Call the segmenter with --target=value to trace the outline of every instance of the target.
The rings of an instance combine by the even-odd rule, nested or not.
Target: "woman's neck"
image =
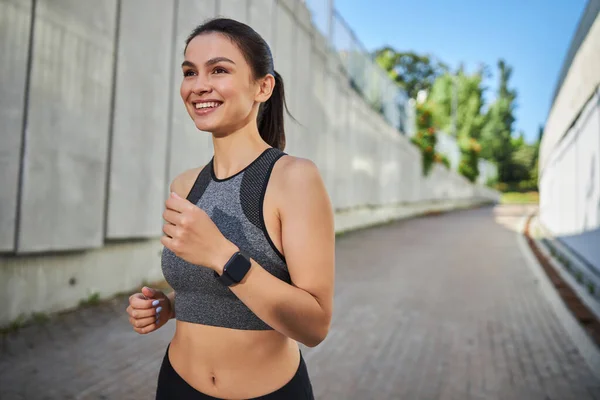
[[[219,179],[225,178],[233,175],[247,166],[253,161],[265,150],[270,146],[260,137],[257,129],[253,129],[249,126],[242,129],[222,137],[217,137],[213,135],[214,157],[213,166],[215,174]]]

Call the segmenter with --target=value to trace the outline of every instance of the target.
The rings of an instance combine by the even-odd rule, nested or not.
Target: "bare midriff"
[[[246,399],[260,396],[273,392],[287,384],[296,373],[300,360],[298,343],[274,330],[260,331],[239,330],[177,321],[175,334],[169,348],[169,360],[174,369],[187,383],[200,392],[214,397],[228,399]]]

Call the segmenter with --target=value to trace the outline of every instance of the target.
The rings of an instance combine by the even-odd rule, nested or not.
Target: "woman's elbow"
[[[321,323],[318,324],[302,342],[306,346],[312,348],[317,346],[326,339],[330,329],[331,321],[331,315],[327,315]]]

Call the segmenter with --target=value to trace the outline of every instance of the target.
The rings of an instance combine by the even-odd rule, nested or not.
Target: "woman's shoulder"
[[[195,182],[199,174],[205,166],[200,166],[202,167],[193,168],[185,171],[176,176],[173,180],[170,185],[170,191],[174,192],[182,198],[186,198]]]
[[[284,193],[292,194],[300,192],[316,185],[321,187],[322,183],[322,178],[319,170],[317,166],[312,160],[304,158],[287,155],[280,158],[273,168],[271,179],[275,185]]]
[[[306,222],[325,221],[332,220],[333,208],[327,190],[316,163],[308,159],[290,156],[284,156],[276,163],[272,173],[273,187],[273,203],[278,210],[280,217],[293,225],[299,223],[297,217]]]

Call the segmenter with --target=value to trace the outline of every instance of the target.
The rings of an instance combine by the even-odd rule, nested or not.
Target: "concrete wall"
[[[319,166],[336,209],[336,230],[344,230],[433,209],[446,209],[499,198],[496,192],[471,184],[457,174],[437,166],[427,178],[422,178],[420,152],[350,87],[337,56],[330,52],[323,36],[313,27],[308,9],[298,0],[178,0],[170,3],[157,0],[34,0],[30,1],[0,0],[0,48],[3,52],[0,77],[1,180],[0,217],[0,288],[0,325],[23,313],[60,310],[76,305],[79,300],[95,292],[103,297],[162,277],[159,262],[162,209],[171,179],[184,170],[205,164],[213,154],[210,133],[198,132],[185,110],[179,95],[184,41],[191,30],[207,18],[223,14],[251,24],[264,36],[273,49],[276,70],[284,76],[290,110],[299,123],[287,120],[288,153],[312,159]]]
[[[565,135],[548,158],[540,179],[540,221],[553,235],[567,244],[580,255],[600,273],[600,85],[585,105],[579,117]]]
[[[98,2],[82,2],[78,0],[36,0],[35,4],[33,33],[28,81],[27,103],[24,111],[27,115],[24,139],[24,156],[22,160],[22,171],[16,251],[23,252],[83,249],[102,246],[104,240],[103,229],[105,214],[106,184],[108,168],[108,140],[111,121],[111,102],[117,1],[113,0]]]
[[[570,48],[568,56],[565,61],[561,77],[557,88],[555,97],[546,122],[540,149],[539,162],[540,172],[544,169],[545,165],[558,143],[567,132],[600,82],[600,19],[598,15],[600,11],[600,0],[589,0]]]
[[[12,250],[15,244],[15,229],[17,217],[17,205],[19,201],[19,185],[23,138],[24,105],[26,92],[31,26],[32,4],[31,0],[27,1],[15,0],[0,0],[0,53],[3,55],[0,62],[0,135],[2,142],[0,149],[0,208],[0,252]]]
[[[600,0],[590,0],[581,20],[559,79],[559,87],[545,127],[540,150],[540,221],[551,234],[568,246],[600,275],[600,16]]]
[[[437,137],[436,151],[446,156],[450,162],[451,168],[456,171],[460,162],[461,157],[461,153],[460,148],[456,139],[452,136],[444,132],[438,130]]]
[[[167,145],[169,129],[169,107],[171,99],[172,54],[173,40],[174,7],[170,3],[160,0],[128,0],[121,3],[118,21],[115,77],[113,126],[111,136],[109,176],[106,237],[112,239],[139,237],[154,237],[162,226],[161,216],[164,205],[165,188],[168,184],[165,168],[167,157]],[[139,73],[145,69],[149,73]]]

